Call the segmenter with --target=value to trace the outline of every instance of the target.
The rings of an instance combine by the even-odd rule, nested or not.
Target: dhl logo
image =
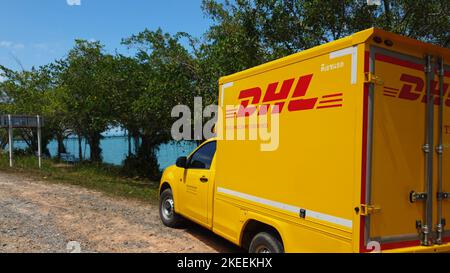
[[[383,88],[383,96],[398,98],[407,100],[416,101],[420,99],[423,103],[427,102],[426,90],[425,86],[425,82],[422,78],[406,74],[401,74],[400,79],[403,83],[401,89],[397,88],[385,86]],[[435,80],[430,81],[430,86],[432,93],[434,96],[434,104],[439,106],[440,100],[439,83]],[[444,101],[446,106],[450,107],[450,94],[447,94],[448,89],[449,85],[450,84],[444,83],[444,97],[447,95],[447,99]]]
[[[258,115],[266,115],[269,108],[272,105],[272,114],[277,114],[282,112],[287,104],[287,111],[291,112],[316,109],[320,109],[338,107],[342,107],[343,99],[343,93],[337,93],[329,94],[319,97],[309,97],[307,93],[314,74],[307,74],[299,77],[294,89],[293,87],[295,80],[295,78],[288,79],[283,81],[280,88],[279,87],[280,82],[269,83],[263,96],[261,87],[254,87],[240,91],[238,98],[240,102],[239,108],[237,109],[228,110],[226,117],[228,118],[249,116],[257,112]]]

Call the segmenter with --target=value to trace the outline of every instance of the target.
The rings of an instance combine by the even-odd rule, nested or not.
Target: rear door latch
[[[423,201],[427,200],[428,195],[426,194],[428,193],[420,192],[411,191],[409,195],[409,200],[412,204],[413,203],[417,201]]]
[[[384,81],[378,76],[372,73],[365,73],[365,83],[371,83],[377,85],[383,85],[384,83]]]
[[[379,212],[382,209],[378,206],[374,205],[361,204],[360,207],[360,215],[365,216]]]

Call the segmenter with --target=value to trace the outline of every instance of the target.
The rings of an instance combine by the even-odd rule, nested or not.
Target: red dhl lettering
[[[338,107],[342,107],[343,97],[343,93],[328,94],[321,97],[309,97],[307,93],[314,74],[307,74],[299,77],[294,89],[295,78],[291,78],[283,81],[280,88],[280,82],[269,83],[263,96],[261,87],[254,87],[240,91],[238,98],[240,100],[240,104],[239,108],[227,112],[227,118],[233,118],[235,113],[239,117],[249,116],[257,112],[258,115],[266,115],[270,106],[278,106],[278,108],[272,108],[272,114],[276,114],[280,113],[286,108],[290,112],[316,109],[320,109]],[[288,97],[293,89],[292,96]]]
[[[401,74],[400,79],[403,83],[402,88],[397,88],[385,86],[383,88],[383,95],[389,97],[398,98],[406,100],[415,101],[419,100],[426,104],[427,100],[425,84],[425,81],[419,77],[406,74]],[[439,105],[440,101],[439,82],[432,80],[430,84],[431,91],[433,96],[435,105]],[[447,94],[447,98],[445,101],[446,106],[450,107],[450,94],[447,93],[449,87],[449,83],[444,83],[444,98]]]

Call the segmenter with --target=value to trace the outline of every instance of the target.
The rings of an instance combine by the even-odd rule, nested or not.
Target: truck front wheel
[[[173,196],[172,191],[169,187],[161,193],[159,203],[159,212],[161,220],[165,226],[167,226],[173,228],[179,227],[181,224],[182,220],[181,216],[176,213],[175,214],[174,204],[174,200]]]
[[[256,234],[252,240],[249,247],[249,252],[252,253],[283,253],[284,251],[283,245],[279,239],[275,236],[269,232],[261,232],[257,234]]]

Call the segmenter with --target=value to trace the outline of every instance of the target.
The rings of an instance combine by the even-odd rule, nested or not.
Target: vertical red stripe
[[[370,52],[368,51],[365,52],[364,67],[364,72],[367,73],[369,72],[370,65],[369,60]]]
[[[360,203],[363,204],[365,203],[366,195],[366,190],[367,156],[367,130],[368,108],[369,86],[367,83],[365,83],[363,93],[364,91],[363,100],[363,126],[362,131],[363,129],[362,136],[362,155],[361,178],[361,198]],[[365,239],[365,217],[360,215],[360,252],[366,252]],[[369,72],[369,60],[370,62],[369,55],[369,51],[366,51],[364,61],[364,71],[365,73]]]

